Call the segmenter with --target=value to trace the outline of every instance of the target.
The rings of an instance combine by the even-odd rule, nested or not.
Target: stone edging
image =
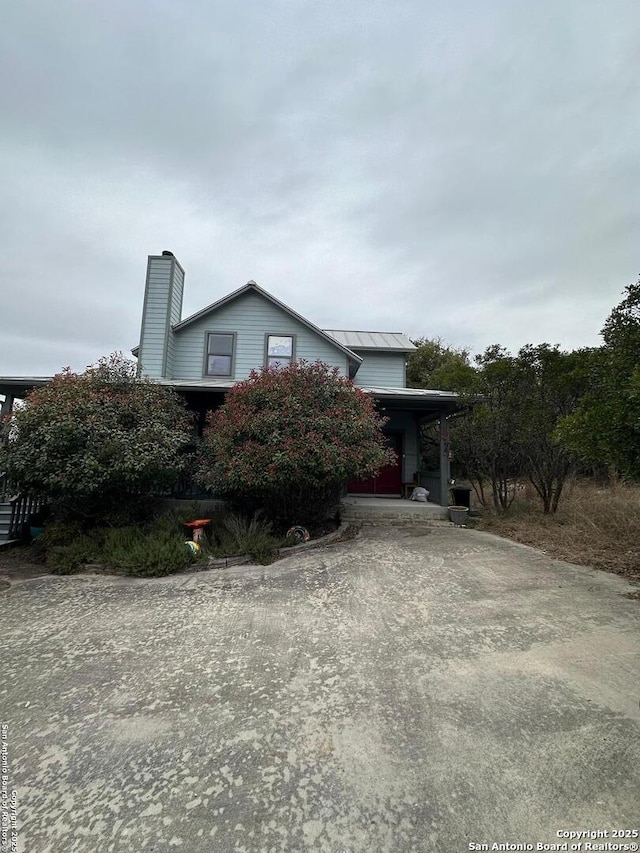
[[[209,557],[206,562],[206,567],[200,567],[197,563],[193,564],[183,571],[184,573],[204,571],[208,569],[225,568],[234,566],[243,565],[250,563],[251,559],[249,555],[239,555],[237,556],[218,558]]]
[[[278,557],[285,557],[299,552],[329,545],[342,536],[350,525],[350,522],[342,522],[338,529],[320,538],[301,543],[297,545],[277,549]],[[251,563],[251,557],[248,555],[238,555],[238,556],[218,558],[209,557],[207,563],[207,569],[224,568],[241,565],[245,565]],[[194,566],[187,569],[186,572],[194,572],[206,570],[198,567],[197,563]]]
[[[350,522],[342,522],[337,530],[317,539],[304,542],[294,546],[285,547],[278,550],[279,556],[284,556],[301,551],[308,550],[330,544],[342,536],[350,525]]]

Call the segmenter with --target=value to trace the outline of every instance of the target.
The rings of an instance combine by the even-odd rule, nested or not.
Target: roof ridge
[[[323,329],[323,331],[330,331],[351,332],[367,334],[385,334],[404,335],[408,337],[405,333],[400,331],[378,330],[351,329],[338,329],[335,328],[331,329]]]

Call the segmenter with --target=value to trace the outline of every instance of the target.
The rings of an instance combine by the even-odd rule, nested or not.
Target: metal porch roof
[[[406,352],[414,351],[416,347],[405,334],[398,332],[389,332],[346,330],[336,330],[324,329],[323,331],[344,346],[350,349],[371,350],[392,350]]]

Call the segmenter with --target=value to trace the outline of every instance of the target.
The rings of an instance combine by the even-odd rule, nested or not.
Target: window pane
[[[291,357],[293,348],[293,337],[289,336],[277,336],[269,335],[268,340],[267,356],[278,356]]]
[[[208,353],[212,355],[222,355],[231,356],[233,352],[233,335],[229,334],[208,334]]]
[[[268,357],[268,366],[271,367],[277,367],[275,368],[285,367],[289,365],[291,360],[286,358],[272,357]]]
[[[211,375],[231,376],[231,356],[223,355],[209,355],[208,360],[207,373]]]

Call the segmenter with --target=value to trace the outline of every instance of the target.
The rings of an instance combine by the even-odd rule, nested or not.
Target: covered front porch
[[[388,419],[384,429],[387,439],[396,452],[396,462],[379,472],[377,477],[347,484],[348,499],[359,497],[369,501],[374,500],[380,508],[384,499],[395,501],[409,497],[414,487],[420,485],[429,491],[429,503],[416,504],[423,510],[430,505],[446,507],[449,501],[451,447],[449,440],[449,420],[460,408],[458,396],[451,392],[421,389],[365,387],[361,389],[374,397],[378,411]],[[207,412],[220,406],[230,385],[226,383],[175,381],[161,381],[183,396],[189,408],[195,413],[194,438],[202,434]],[[16,401],[22,399],[29,391],[50,381],[50,377],[13,377],[0,380],[0,419],[9,418]],[[174,496],[192,498],[203,497],[202,490],[190,481],[176,484]],[[424,438],[429,431],[431,435],[427,454]]]
[[[449,435],[449,419],[460,409],[458,396],[451,392],[404,388],[364,388],[373,395],[379,412],[389,419],[383,430],[390,445],[396,453],[396,463],[381,470],[377,477],[349,483],[347,489],[347,499],[358,498],[383,506],[382,501],[393,502],[408,497],[416,486],[423,486],[429,493],[428,505],[446,507],[449,503],[451,449]],[[427,446],[426,435],[432,436]]]
[[[405,507],[418,506],[423,512],[430,507],[446,507],[449,503],[451,449],[449,435],[449,419],[460,410],[459,397],[451,392],[421,389],[399,388],[366,388],[360,389],[374,396],[378,411],[388,419],[384,429],[388,442],[396,452],[396,462],[380,471],[377,477],[347,484],[347,496],[349,500],[357,498],[364,499],[366,503],[375,500],[376,506],[382,507],[385,500],[397,505],[397,500],[409,498],[414,486],[423,486],[429,493],[428,504],[401,500]],[[226,387],[213,387],[209,384],[189,383],[170,383],[185,399],[190,409],[196,413],[196,431],[200,436],[205,425],[207,412],[218,408],[224,401]]]

